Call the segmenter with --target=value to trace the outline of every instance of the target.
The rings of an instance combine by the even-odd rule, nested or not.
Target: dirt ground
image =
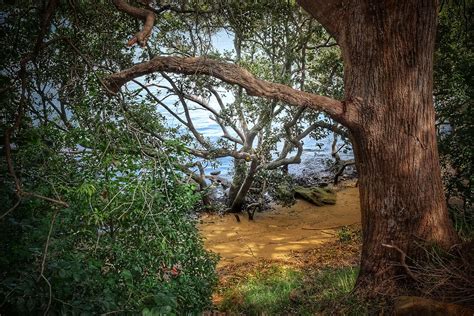
[[[360,225],[360,212],[358,188],[352,186],[338,190],[336,205],[330,205],[319,207],[299,199],[296,204],[289,208],[277,207],[273,210],[255,214],[255,221],[249,221],[245,216],[241,216],[241,220],[239,224],[233,215],[220,216],[216,215],[206,215],[202,217],[199,228],[204,238],[206,248],[220,254],[221,258],[218,267],[222,268],[226,266],[265,260],[279,261],[291,263],[295,258],[294,253],[304,251],[315,248],[325,243],[334,242],[337,238],[337,232],[344,226]]]

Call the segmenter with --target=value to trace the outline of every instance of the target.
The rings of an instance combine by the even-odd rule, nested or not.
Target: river
[[[298,164],[289,165],[289,173],[299,175],[303,174],[309,170],[313,173],[327,175],[327,166],[326,162],[331,158],[331,147],[333,139],[332,132],[327,137],[317,140],[307,137],[303,139],[304,149],[302,156],[302,162]],[[218,140],[222,135],[222,131],[217,123],[209,118],[210,112],[197,107],[190,112],[194,126],[203,136],[208,137],[214,142]],[[212,44],[217,51],[222,54],[227,53],[234,54],[233,49],[233,34],[226,31],[220,31],[212,36]],[[222,177],[229,179],[231,176],[233,165],[233,158],[228,157],[217,159],[217,166],[205,165],[206,174],[215,171],[220,171]],[[158,105],[158,110],[165,118],[168,126],[174,127],[180,124],[176,118],[171,115],[163,108]],[[178,99],[172,97],[164,101],[167,106],[174,109],[182,115],[179,116],[184,119],[183,108],[173,106]],[[223,103],[232,103],[234,100],[231,93],[222,89],[219,89]],[[350,148],[345,148],[339,152],[341,159],[346,160],[353,159],[353,154]],[[219,108],[216,101],[211,99],[209,103],[215,109]],[[281,149],[283,142],[279,141],[277,150]],[[170,86],[166,83],[160,82],[161,85]],[[272,156],[276,157],[279,152],[275,152]],[[339,146],[343,144],[340,140]],[[188,131],[183,132],[188,134]]]

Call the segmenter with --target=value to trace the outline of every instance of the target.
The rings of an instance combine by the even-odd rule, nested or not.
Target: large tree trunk
[[[351,4],[351,11],[346,17],[348,23],[339,36],[345,68],[345,97],[352,102],[347,105],[357,107],[357,116],[349,126],[352,136],[358,172],[362,215],[363,244],[360,273],[358,283],[387,286],[379,281],[389,282],[400,272],[394,263],[399,262],[400,254],[392,248],[384,247],[383,244],[394,245],[409,256],[416,257],[416,242],[428,242],[448,248],[458,240],[449,219],[441,179],[435,132],[435,116],[432,98],[432,76],[437,8],[435,1],[359,1]]]

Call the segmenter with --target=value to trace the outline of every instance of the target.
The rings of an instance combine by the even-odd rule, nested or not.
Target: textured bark
[[[345,19],[344,25],[331,25],[337,35],[343,53],[344,69],[345,98],[352,101],[347,106],[355,109],[358,117],[347,125],[351,131],[359,177],[363,233],[363,245],[359,285],[387,285],[397,275],[403,272],[396,268],[398,253],[391,248],[382,247],[383,243],[395,245],[409,256],[416,257],[416,241],[433,243],[448,248],[458,241],[449,219],[441,179],[435,132],[435,116],[432,98],[432,82],[433,56],[436,27],[437,2],[430,0],[396,1],[360,0],[351,2],[351,10],[345,10],[343,5],[338,6]],[[308,10],[317,10],[317,6],[309,6]]]

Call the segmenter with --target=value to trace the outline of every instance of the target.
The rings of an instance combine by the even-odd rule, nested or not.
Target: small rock
[[[318,206],[322,206],[328,204],[333,206],[336,202],[336,193],[332,190],[328,188],[312,187],[308,188],[300,187],[295,187],[295,196],[300,197]]]

